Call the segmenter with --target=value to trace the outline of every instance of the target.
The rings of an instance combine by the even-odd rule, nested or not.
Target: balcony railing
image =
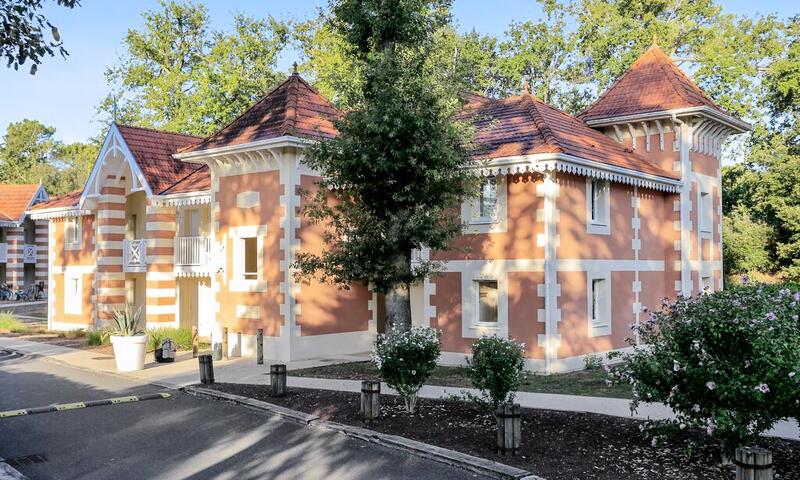
[[[25,244],[23,247],[23,263],[36,263],[37,256],[36,245],[32,244]]]
[[[6,243],[0,243],[0,263],[6,263],[8,259],[8,244]]]
[[[147,263],[147,239],[126,240],[123,240],[123,269],[127,272],[135,272],[146,271]]]
[[[211,241],[210,237],[202,236],[194,236],[192,237],[176,237],[174,250],[175,260],[174,262],[176,267],[209,267],[210,263]]]

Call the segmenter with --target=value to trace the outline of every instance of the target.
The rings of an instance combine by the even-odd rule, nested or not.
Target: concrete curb
[[[17,470],[6,463],[4,463],[0,457],[0,480],[30,480]]]
[[[272,414],[277,415],[287,420],[306,426],[315,421],[320,420],[318,416],[296,411],[283,407],[254,399],[200,387],[184,387],[180,390],[193,395],[208,397],[226,401],[252,409],[262,411],[266,411]]]
[[[521,469],[493,461],[394,435],[387,434],[364,428],[323,420],[317,416],[308,414],[258,400],[200,387],[183,387],[182,391],[194,395],[207,397],[226,401],[249,408],[274,414],[291,421],[313,428],[341,433],[355,439],[402,451],[416,456],[463,469],[494,479],[535,480],[544,480],[543,478]]]

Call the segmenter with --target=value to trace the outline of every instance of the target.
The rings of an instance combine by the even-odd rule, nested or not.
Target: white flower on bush
[[[755,387],[755,389],[765,394],[769,392],[769,388],[767,384],[766,383],[762,383]]]
[[[696,413],[699,412],[700,412],[701,408],[699,404],[694,404],[691,410]]]
[[[407,331],[396,327],[390,330],[387,334],[379,335],[374,350],[372,359],[379,371],[384,382],[399,393],[404,399],[407,411],[414,412],[418,392],[435,367],[441,352],[440,338],[440,331],[424,327],[413,327]]]
[[[716,388],[716,383],[712,381],[710,381],[706,383],[706,387],[710,390],[715,390]]]

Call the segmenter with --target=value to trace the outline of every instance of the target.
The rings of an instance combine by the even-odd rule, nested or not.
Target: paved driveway
[[[203,399],[172,391],[171,398],[0,419],[0,456],[9,459],[21,458],[20,471],[32,479],[122,479],[132,478],[202,479],[308,478],[313,479],[446,479],[479,478],[473,474],[333,433],[304,427],[234,405]],[[0,411],[155,392],[161,388],[112,375],[78,370],[41,359],[0,357]]]

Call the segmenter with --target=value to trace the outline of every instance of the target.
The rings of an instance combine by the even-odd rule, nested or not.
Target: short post
[[[364,422],[370,424],[376,422],[380,414],[380,406],[379,402],[380,392],[380,382],[374,381],[362,381],[361,388],[361,394],[360,413]]]
[[[270,366],[270,372],[271,392],[273,396],[284,396],[287,391],[287,368],[285,364],[274,364]]]
[[[758,447],[740,447],[735,450],[736,480],[774,480],[772,454],[770,450]]]
[[[257,365],[263,365],[263,329],[257,329]]]
[[[228,341],[228,329],[229,328],[225,327],[222,330],[222,353],[223,359],[227,360],[229,358]]]
[[[509,453],[516,454],[520,446],[521,434],[521,410],[519,404],[506,402],[499,405],[496,413],[497,417],[497,447],[498,453],[505,454]]]
[[[242,355],[242,348],[243,350],[242,341],[242,333],[237,331],[236,336],[236,346],[238,354],[237,352],[236,357],[241,357]]]
[[[212,354],[204,354],[199,356],[199,361],[200,379],[202,384],[212,384],[215,382],[214,375]]]
[[[195,358],[198,356],[199,351],[199,347],[198,330],[197,326],[193,326],[192,329],[192,357]]]

